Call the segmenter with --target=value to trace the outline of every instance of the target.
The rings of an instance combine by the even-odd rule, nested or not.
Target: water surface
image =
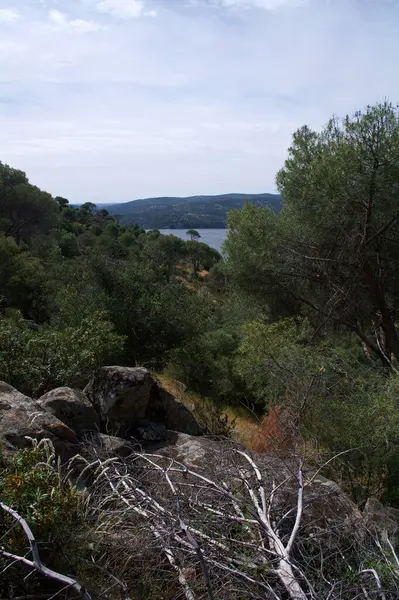
[[[226,238],[228,229],[197,229],[197,230],[201,237],[199,241],[203,242],[221,252],[221,247]],[[161,229],[160,232],[167,235],[174,235],[184,240],[188,240],[191,238],[186,235],[186,229]]]

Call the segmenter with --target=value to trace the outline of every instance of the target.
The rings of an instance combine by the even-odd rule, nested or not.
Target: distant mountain
[[[120,215],[120,224],[129,224],[136,223],[146,229],[171,229],[194,228],[226,228],[227,213],[233,209],[241,208],[246,201],[254,203],[258,206],[267,206],[276,211],[280,211],[282,206],[281,197],[276,194],[234,194],[213,195],[212,196],[172,197],[162,197],[136,200],[120,204],[104,205],[100,206],[107,209],[113,215]]]

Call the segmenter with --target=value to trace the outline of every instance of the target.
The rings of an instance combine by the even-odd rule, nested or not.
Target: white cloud
[[[299,10],[284,9],[283,0],[196,0],[143,0],[141,12],[123,11],[124,19],[116,22],[116,14],[96,11],[101,0],[47,0],[45,5],[37,0],[0,0],[0,7],[18,6],[22,17],[16,26],[1,26],[0,55],[7,59],[0,61],[0,160],[26,171],[32,182],[54,194],[67,197],[72,201],[123,201],[141,197],[203,193],[274,191],[275,174],[285,160],[292,132],[305,123],[318,130],[332,114],[345,115],[388,96],[396,104],[399,100],[396,58],[398,49],[399,5],[393,1],[311,0]],[[97,30],[100,24],[107,28],[106,34],[78,35],[74,32]],[[158,19],[132,17],[145,16],[151,9],[158,10]],[[55,10],[49,22],[49,9]]]
[[[104,28],[101,25],[93,21],[79,19],[69,20],[64,14],[57,10],[49,10],[49,19],[53,25],[59,28],[65,29],[69,29],[75,32],[80,34],[96,32]]]
[[[143,0],[101,0],[96,2],[96,7],[98,11],[121,19],[134,19],[145,15],[145,8]]]
[[[0,7],[0,23],[5,23],[9,24],[15,22],[20,19],[20,13],[17,11],[11,8],[7,8],[1,9]]]
[[[280,8],[287,7],[298,6],[306,4],[308,0],[219,0],[219,3],[223,6],[227,8],[242,9],[251,9],[249,8],[268,10],[274,10]]]

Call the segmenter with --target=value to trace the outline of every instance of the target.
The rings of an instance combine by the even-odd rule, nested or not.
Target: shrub
[[[3,503],[14,508],[28,523],[38,544],[41,559],[46,566],[62,573],[78,573],[80,566],[80,559],[89,556],[89,544],[85,519],[85,510],[84,497],[61,476],[60,471],[55,468],[53,450],[47,439],[29,449],[20,450],[11,460],[9,465],[0,471],[0,498]],[[9,598],[43,591],[43,584],[46,590],[59,590],[59,585],[51,582],[44,584],[35,575],[28,578],[21,578],[27,572],[24,566],[0,558],[0,570],[2,574],[0,582],[0,596]],[[6,551],[22,556],[26,555],[29,550],[28,542],[21,528],[9,515],[2,512],[0,522],[0,544]]]
[[[120,353],[125,339],[114,332],[112,324],[106,320],[104,313],[96,313],[81,322],[81,326],[62,329],[46,328],[37,331],[28,329],[27,325],[19,316],[14,319],[3,319],[0,323],[0,377],[27,394],[39,395],[56,386],[70,385],[77,381],[87,379],[91,373],[108,359]]]

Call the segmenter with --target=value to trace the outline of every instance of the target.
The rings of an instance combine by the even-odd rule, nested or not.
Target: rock
[[[314,477],[310,476],[305,482],[303,497],[305,509],[303,519],[303,526],[318,543],[333,548],[347,538],[355,539],[361,545],[366,535],[366,531],[362,514],[356,505],[336,483],[319,474]],[[292,485],[292,498],[297,496],[297,487]]]
[[[165,424],[166,429],[194,436],[198,436],[202,434],[202,430],[191,411],[181,402],[176,399],[168,392],[155,380],[151,393],[151,397],[146,410],[146,417],[147,417],[157,422],[161,422]]]
[[[93,406],[81,391],[66,387],[62,387],[51,391],[40,398],[37,403],[41,407],[52,414],[75,432],[80,439],[84,433],[90,431],[99,431],[100,427],[100,420]]]
[[[125,436],[138,421],[146,416],[145,415],[154,381],[148,370],[141,368],[133,368],[114,366],[100,368],[85,388],[84,392],[98,412],[103,423],[107,427],[107,432],[117,435]]]
[[[137,425],[137,432],[139,438],[145,441],[161,441],[166,439],[167,431],[165,425],[161,423],[156,423],[147,419],[142,419]]]
[[[125,439],[113,436],[106,435],[100,433],[95,436],[91,441],[93,443],[105,452],[106,455],[113,456],[126,457],[130,455],[132,451],[132,446]]]
[[[28,447],[31,443],[28,438],[40,439],[47,438],[53,442],[56,452],[64,458],[69,458],[80,451],[77,437],[71,429],[52,414],[46,411],[36,402],[21,393],[11,386],[4,382],[0,382],[0,441],[6,451],[13,451],[20,448]]]
[[[228,444],[222,445],[221,443],[203,436],[199,437],[181,433],[168,431],[167,434],[167,443],[162,447],[156,450],[157,454],[170,458],[185,465],[187,467],[194,470],[199,469],[208,471],[209,473],[217,471],[223,472],[225,467],[225,458],[230,463],[231,453]]]
[[[84,392],[99,414],[102,426],[102,430],[113,435],[125,437],[137,434],[140,422],[145,419],[166,428],[194,435],[201,435],[201,429],[191,412],[182,404],[164,390],[146,368],[134,368],[115,366],[110,366],[99,369],[85,388]],[[158,438],[161,431],[159,427],[157,436]],[[155,435],[153,428],[153,434],[146,433],[146,435]]]
[[[388,537],[393,544],[399,535],[399,510],[388,507],[384,507],[375,497],[370,497],[367,501],[363,513],[364,519],[367,526],[373,533],[377,533],[380,539],[385,542]]]

